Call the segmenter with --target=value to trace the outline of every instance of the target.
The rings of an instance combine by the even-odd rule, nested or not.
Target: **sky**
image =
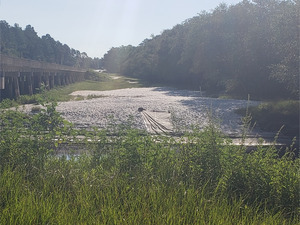
[[[186,20],[195,16],[205,10],[209,12],[222,3],[229,5],[233,5],[243,0],[0,0],[0,20],[4,20],[12,26],[16,23],[24,29],[27,25],[31,25],[40,37],[46,34],[50,34],[55,39],[81,52],[85,52],[91,57],[97,57],[101,58],[110,48],[129,45],[137,46],[145,39],[153,35],[159,35],[163,30],[170,29]]]

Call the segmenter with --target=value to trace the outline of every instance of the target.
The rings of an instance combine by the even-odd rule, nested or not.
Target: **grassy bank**
[[[252,117],[252,122],[257,124],[262,130],[267,131],[278,132],[282,127],[281,133],[288,136],[295,137],[299,140],[299,101],[293,101],[292,100],[288,101],[268,102],[263,103],[258,106],[254,107],[249,107],[248,111]],[[241,115],[245,115],[246,108],[238,111]]]
[[[90,71],[85,74],[85,80],[81,82],[75,83],[65,86],[57,87],[46,92],[46,87],[44,86],[41,87],[38,93],[31,96],[27,95],[21,96],[16,100],[10,100],[6,99],[0,102],[0,108],[8,108],[24,104],[34,104],[44,102],[54,102],[74,100],[82,100],[83,98],[79,96],[71,96],[70,94],[75,91],[84,90],[101,91],[118,89],[127,88],[137,87],[141,86],[136,79],[129,78],[115,74],[101,73]],[[91,98],[94,96],[90,96]]]
[[[281,159],[277,155],[275,147],[258,147],[257,151],[247,155],[243,146],[236,147],[222,144],[226,141],[212,123],[204,132],[195,131],[184,136],[182,142],[171,137],[159,136],[151,136],[129,128],[113,127],[107,130],[79,131],[87,138],[77,139],[78,130],[74,130],[71,124],[65,122],[56,111],[54,105],[49,105],[47,109],[30,117],[14,111],[1,112],[0,145],[0,224],[297,224],[299,208],[299,159],[294,159],[291,147]],[[58,157],[55,153],[68,139],[72,139],[74,143],[78,142],[85,150],[85,154],[68,159],[64,157]]]

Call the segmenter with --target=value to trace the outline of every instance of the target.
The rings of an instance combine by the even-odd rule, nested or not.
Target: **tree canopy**
[[[105,68],[110,71],[113,64],[118,66],[113,68],[113,72],[118,72],[128,76],[136,77],[152,81],[185,86],[205,90],[209,92],[221,92],[240,97],[245,97],[249,94],[254,98],[264,99],[277,98],[299,98],[299,1],[288,0],[284,1],[276,0],[244,0],[238,4],[229,6],[221,4],[210,12],[202,12],[196,16],[185,21],[169,30],[165,30],[159,35],[146,39],[137,47],[130,46],[126,47],[112,48],[103,58]]]
[[[72,48],[67,45],[53,39],[49,34],[39,37],[31,25],[27,25],[24,30],[17,24],[11,26],[5,21],[0,21],[0,52],[7,55],[20,57],[29,59],[49,62],[63,65],[79,67],[84,68],[93,68],[98,69],[100,66],[100,59],[96,58],[93,59],[87,56],[86,52],[81,52]]]

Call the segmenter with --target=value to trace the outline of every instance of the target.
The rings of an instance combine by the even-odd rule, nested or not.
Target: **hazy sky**
[[[60,42],[87,54],[92,57],[101,57],[112,47],[117,47],[130,44],[135,46],[141,43],[144,39],[149,38],[151,34],[158,35],[165,29],[169,29],[189,18],[195,16],[203,10],[210,11],[223,2],[229,5],[238,3],[243,0],[137,0],[0,0],[0,20],[5,20],[12,26],[17,22],[23,29],[29,24],[34,27],[39,36],[50,34],[55,40],[59,40]]]

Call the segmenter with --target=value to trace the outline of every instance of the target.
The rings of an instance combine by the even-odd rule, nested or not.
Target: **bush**
[[[86,80],[99,81],[106,81],[108,78],[104,75],[98,72],[91,70],[87,71],[85,74],[85,78]]]
[[[3,99],[0,103],[0,109],[5,109],[18,106],[17,102],[14,100],[7,99]]]
[[[256,107],[250,107],[249,110],[252,116],[252,120],[257,122],[258,126],[263,130],[277,132],[283,125],[284,127],[282,131],[285,135],[296,137],[299,141],[299,101],[280,101],[282,102],[277,102],[263,103]]]
[[[210,223],[233,224],[296,224],[299,207],[299,175],[298,171],[299,159],[295,159],[292,152],[287,149],[286,154],[279,158],[276,148],[259,146],[256,151],[246,154],[244,146],[233,146],[211,125],[202,132],[194,131],[179,138],[147,135],[137,130],[121,128],[112,136],[110,131],[94,129],[90,131],[81,131],[85,138],[79,137],[70,125],[66,124],[55,109],[55,104],[50,104],[46,109],[31,117],[15,111],[8,111],[1,114],[0,141],[0,206],[0,224],[18,223],[57,224],[61,223],[82,224],[104,223],[111,224],[193,224]],[[62,140],[72,137],[72,144],[77,144],[85,151],[78,156],[59,157],[52,152],[61,146]]]
[[[41,100],[41,96],[38,94],[34,94],[36,95],[21,95],[17,100],[18,103],[21,104],[36,104],[40,102]]]

